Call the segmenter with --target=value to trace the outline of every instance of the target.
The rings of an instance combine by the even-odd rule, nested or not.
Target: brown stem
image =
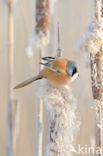
[[[101,125],[101,103],[103,100],[103,60],[102,62],[103,56],[103,51],[102,46],[100,50],[95,56],[91,54],[90,57],[91,73],[92,86],[93,98],[98,101],[97,102],[96,119],[96,147],[99,147],[101,150],[102,144],[101,131],[101,127],[98,127],[98,125]],[[101,154],[98,154],[98,156],[101,156]]]

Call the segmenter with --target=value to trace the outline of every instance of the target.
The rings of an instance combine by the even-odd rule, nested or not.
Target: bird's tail
[[[38,76],[35,76],[27,80],[26,80],[23,82],[14,87],[14,89],[18,89],[26,86],[32,83],[32,82],[43,78],[41,75],[36,75]]]

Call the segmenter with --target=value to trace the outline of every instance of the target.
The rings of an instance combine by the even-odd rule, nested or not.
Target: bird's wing
[[[40,64],[44,66],[52,71],[53,71],[59,74],[60,72],[52,67],[52,64],[50,62],[44,63],[40,62]]]
[[[56,58],[52,57],[42,57],[41,59],[45,61],[52,61]]]
[[[55,72],[58,73],[58,71],[56,69],[52,68],[52,63],[55,59],[55,57],[51,57],[47,56],[49,57],[44,57],[40,58],[44,61],[45,61],[45,63],[41,62],[39,63],[42,65]]]

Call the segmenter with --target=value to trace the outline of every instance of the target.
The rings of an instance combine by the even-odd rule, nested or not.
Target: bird
[[[41,58],[43,62],[41,62],[39,63],[45,67],[40,71],[38,75],[34,76],[31,78],[27,80],[26,80],[23,82],[14,87],[14,89],[18,89],[26,86],[30,84],[35,81],[45,78],[45,79],[49,80],[54,87],[59,88],[65,84],[66,84],[68,80],[69,82],[73,81],[79,74],[79,71],[77,66],[75,62],[67,59],[62,58],[48,57],[49,56]]]

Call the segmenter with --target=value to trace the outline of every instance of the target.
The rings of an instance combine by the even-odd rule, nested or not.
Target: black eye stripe
[[[73,69],[72,76],[77,72],[77,68],[76,67]]]

